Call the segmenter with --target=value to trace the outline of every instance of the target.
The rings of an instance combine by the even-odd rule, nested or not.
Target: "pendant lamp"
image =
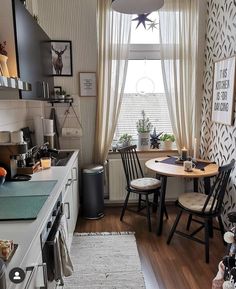
[[[161,8],[164,4],[164,0],[112,0],[112,2],[111,6],[113,9],[114,10],[121,13],[130,14],[138,14],[149,13],[157,10]]]

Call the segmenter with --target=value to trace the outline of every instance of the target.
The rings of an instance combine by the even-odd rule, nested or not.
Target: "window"
[[[161,132],[172,133],[172,129],[170,121],[164,89],[159,48],[159,36],[158,13],[154,12],[147,17],[156,24],[153,29],[149,26],[149,22],[146,22],[147,29],[145,30],[141,23],[136,30],[137,22],[135,21],[132,22],[131,36],[130,53],[124,94],[114,139],[115,143],[119,139],[122,134],[127,133],[132,135],[134,142],[137,140],[137,135],[136,124],[137,120],[141,118],[141,111],[145,110],[146,115],[156,129],[157,133]]]

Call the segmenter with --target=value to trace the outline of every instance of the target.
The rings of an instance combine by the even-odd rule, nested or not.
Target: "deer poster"
[[[51,43],[52,62],[53,68],[53,76],[72,76],[72,48],[71,41],[55,40],[54,39]]]

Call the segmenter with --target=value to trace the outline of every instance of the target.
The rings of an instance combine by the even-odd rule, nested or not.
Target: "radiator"
[[[122,163],[121,159],[109,159],[108,166],[108,176],[109,186],[108,184],[109,192],[109,201],[124,201],[126,194],[126,181]],[[166,195],[166,199],[171,201],[176,200],[179,194],[185,191],[185,183],[183,178],[168,178],[167,184]],[[149,158],[143,159],[141,157],[140,162],[145,176],[155,177],[155,172],[152,172],[145,167],[145,163]],[[131,194],[129,199],[134,201],[138,199],[136,194]]]

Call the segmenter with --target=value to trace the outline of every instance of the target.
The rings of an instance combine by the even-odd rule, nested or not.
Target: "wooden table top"
[[[146,167],[151,170],[161,175],[167,176],[191,178],[209,177],[212,176],[217,175],[218,171],[218,165],[202,160],[196,160],[199,161],[209,163],[209,165],[205,166],[204,170],[197,169],[195,168],[190,172],[185,172],[183,166],[179,165],[175,165],[171,164],[163,163],[161,161],[166,159],[169,157],[158,157],[160,158],[156,158],[148,160],[145,164]]]

